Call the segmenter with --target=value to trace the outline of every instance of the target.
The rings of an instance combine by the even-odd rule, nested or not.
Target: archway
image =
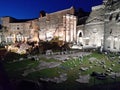
[[[79,45],[83,45],[83,31],[81,30],[80,29],[77,33],[77,44]]]

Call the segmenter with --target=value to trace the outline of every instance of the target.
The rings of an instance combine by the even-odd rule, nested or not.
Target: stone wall
[[[116,51],[120,51],[120,8],[119,10],[120,6],[120,2],[119,1],[117,2],[113,2],[115,3],[111,4],[111,8],[110,5],[106,4],[105,19],[105,33],[104,46],[104,50]]]
[[[104,24],[102,23],[100,24],[86,25],[85,28],[86,28],[85,31],[84,42],[84,46],[89,46],[96,47],[100,47],[103,43],[104,29]]]
[[[100,47],[103,43],[104,29],[104,6],[103,5],[99,5],[99,6],[92,7],[92,13],[91,11],[90,15],[87,20],[85,26],[84,37],[83,38],[84,40],[83,45],[85,46],[96,47]]]
[[[53,13],[48,14],[44,17],[39,18],[38,24],[39,24],[40,29],[39,34],[39,38],[43,40],[49,40],[56,36],[60,38],[60,40],[62,40],[68,42],[74,42],[72,41],[76,40],[76,17],[72,14],[74,14],[74,9],[72,6],[71,8],[60,11]]]

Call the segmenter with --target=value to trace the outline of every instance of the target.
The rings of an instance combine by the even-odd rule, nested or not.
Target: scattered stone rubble
[[[82,83],[89,83],[90,75],[86,75],[82,76],[80,75],[78,79],[76,79],[77,82]]]
[[[40,78],[40,80],[48,82],[50,81],[51,82],[57,83],[61,83],[67,80],[67,74],[65,72],[63,75],[62,73],[59,77],[49,78]]]
[[[48,68],[53,68],[58,66],[62,63],[58,62],[47,62],[41,61],[39,65],[37,67],[26,70],[25,69],[24,73],[21,75],[26,76],[30,73],[41,70]]]

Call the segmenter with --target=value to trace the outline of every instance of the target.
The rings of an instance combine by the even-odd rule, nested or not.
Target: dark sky
[[[82,8],[86,11],[90,11],[91,10],[91,6],[93,6],[98,5],[102,3],[102,0],[0,0],[0,17],[3,16],[11,16],[18,19],[22,19],[35,18],[39,16],[39,12],[42,10],[43,10],[48,13],[50,13],[61,10],[71,7],[71,6]]]

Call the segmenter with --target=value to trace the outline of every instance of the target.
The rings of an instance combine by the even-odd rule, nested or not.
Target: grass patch
[[[53,58],[47,59],[47,58],[42,56],[42,58],[41,56],[39,60],[41,61],[50,62],[59,62],[59,61]]]
[[[46,69],[30,73],[28,76],[22,78],[25,78],[34,80],[42,78],[49,78],[60,77],[58,76],[62,73],[67,73],[67,77],[68,77],[67,81],[63,82],[62,84],[58,84],[58,86],[66,86],[66,89],[75,88],[73,87],[79,88],[85,85],[90,86],[94,85],[94,79],[95,78],[91,77],[90,82],[89,84],[80,84],[75,81],[79,76],[80,75],[84,75],[91,74],[93,71],[101,73],[104,72],[106,72],[106,69],[111,68],[113,69],[113,72],[120,72],[120,66],[118,62],[119,60],[118,56],[115,56],[114,60],[109,60],[109,59],[106,55],[102,54],[100,54],[95,52],[87,56],[83,57],[83,58],[81,61],[79,58],[73,59],[75,58],[72,58],[62,63],[59,67],[48,69]],[[48,59],[44,57],[42,57],[39,59],[41,60],[37,61],[26,60],[18,62],[12,63],[5,63],[4,65],[8,73],[8,75],[12,77],[12,78],[17,77],[21,77],[19,76],[23,73],[23,69],[24,70],[37,67],[37,66],[39,63],[39,61],[53,62],[59,61],[52,58]],[[95,84],[102,84],[111,83],[115,81],[109,77],[105,80],[101,80],[95,79]],[[103,68],[103,65],[95,62],[97,61],[104,61],[106,66],[106,68]],[[84,71],[81,70],[81,67],[85,67],[89,68],[88,70]],[[96,60],[91,63],[89,59],[94,57]],[[120,77],[119,79],[118,77],[116,81],[120,81]],[[114,66],[111,65],[114,64]],[[92,66],[92,68],[89,67]]]
[[[21,73],[22,74],[24,70],[36,67],[39,63],[38,61],[24,60],[23,61],[17,62],[8,63],[4,63],[4,67],[8,74],[8,76],[13,77],[21,77]]]
[[[49,69],[45,69],[31,73],[24,78],[30,79],[34,79],[45,78],[52,78],[60,76],[59,75],[58,71],[57,73],[58,69],[59,68],[47,68]]]

